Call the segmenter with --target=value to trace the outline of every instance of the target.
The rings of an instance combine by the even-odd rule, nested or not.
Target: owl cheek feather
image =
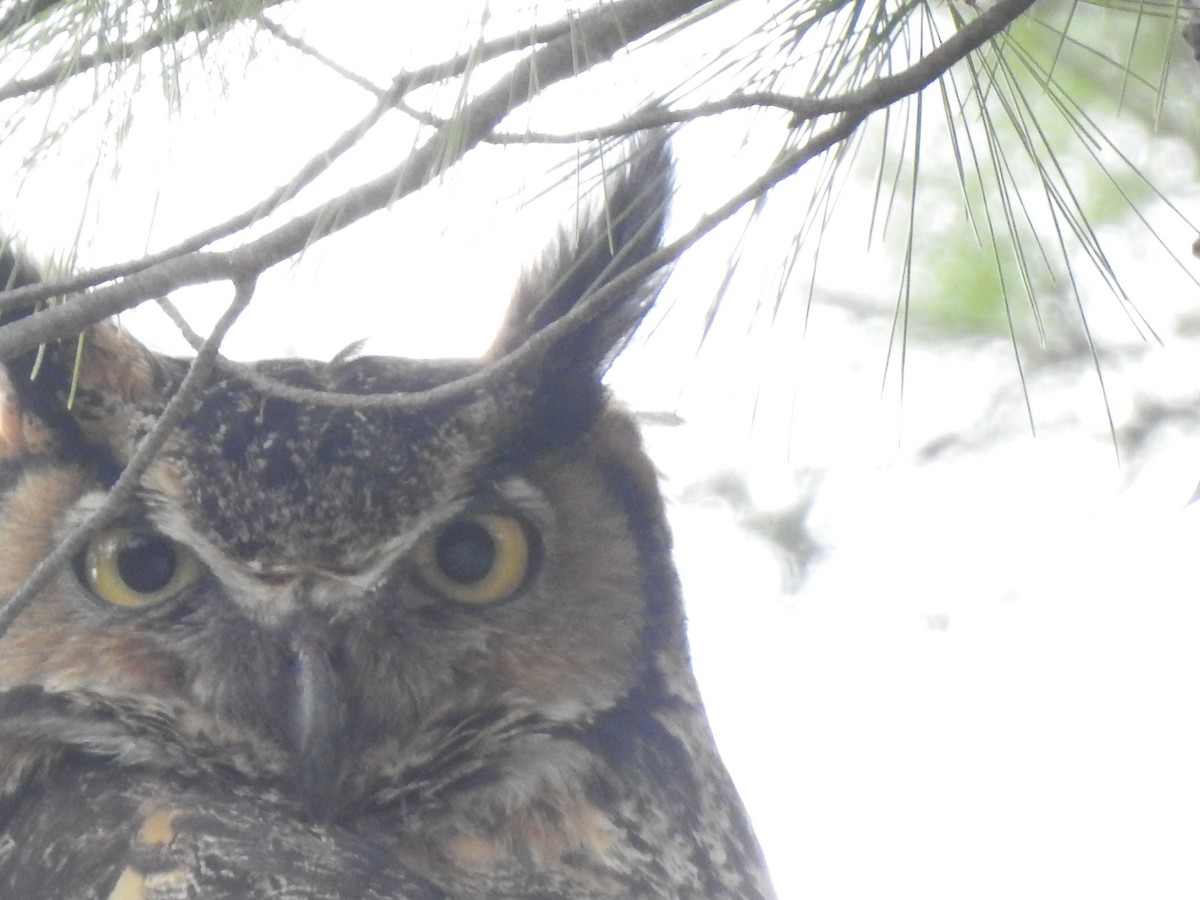
[[[588,648],[577,646],[578,652],[553,652],[537,641],[519,635],[496,646],[494,663],[498,673],[497,682],[508,686],[508,695],[519,698],[518,702],[550,720],[565,722],[587,718],[612,706],[631,688],[636,667],[632,659],[618,673],[605,663],[605,654],[622,655],[615,641],[611,645]]]
[[[22,583],[26,575],[53,549],[55,528],[65,511],[85,488],[83,474],[70,466],[28,470],[4,499],[0,512],[0,580],[0,596],[10,596]]]
[[[7,687],[35,683],[53,692],[66,692],[79,689],[114,697],[150,691],[163,698],[182,696],[183,671],[177,660],[160,649],[155,641],[120,628],[81,628],[64,603],[49,602],[31,608],[19,618],[0,646],[0,686]]]
[[[151,640],[142,638],[120,623],[110,630],[94,622],[91,626],[81,622],[75,593],[48,592],[42,600],[24,611],[0,644],[0,679],[9,684],[40,683],[55,690],[85,687],[109,691],[153,689],[169,693],[177,693],[180,681],[178,666]],[[0,596],[10,596],[20,585],[26,575],[53,549],[59,521],[89,484],[81,470],[70,466],[28,468],[4,499],[0,512]],[[69,581],[69,572],[59,577]]]

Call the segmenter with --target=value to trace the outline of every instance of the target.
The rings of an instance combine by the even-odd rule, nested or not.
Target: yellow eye
[[[192,552],[177,542],[153,531],[126,527],[116,527],[104,530],[92,538],[80,561],[80,571],[86,585],[97,597],[114,606],[132,608],[148,606],[176,595],[197,581],[203,574],[203,567]]]
[[[422,542],[417,551],[417,569],[429,586],[448,599],[465,604],[486,604],[511,596],[525,581],[531,562],[530,544],[526,528],[515,518],[497,514],[472,514],[450,522]]]

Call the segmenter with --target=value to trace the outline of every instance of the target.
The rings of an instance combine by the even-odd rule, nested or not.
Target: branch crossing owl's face
[[[643,279],[533,353],[527,344],[657,248],[669,187],[669,161],[662,141],[639,144],[628,171],[609,187],[607,215],[559,244],[520,288],[495,346],[483,360],[427,362],[358,356],[322,363],[291,360],[221,368],[140,479],[135,499],[64,568],[0,639],[0,810],[11,846],[0,845],[0,896],[59,877],[56,895],[153,897],[164,872],[199,896],[594,897],[766,897],[769,893],[756,845],[712,743],[687,660],[682,613],[655,476],[630,417],[611,403],[599,381],[605,367],[654,298],[656,281]],[[90,329],[78,371],[73,341],[47,347],[34,380],[27,359],[11,362],[0,420],[0,593],[12,595],[39,560],[92,513],[183,379],[187,363],[154,355],[111,325]],[[408,404],[348,405],[338,399],[425,391],[471,375],[483,384]],[[62,788],[82,802],[60,831],[49,816]],[[277,386],[323,393],[326,400],[298,399]],[[51,873],[47,861],[60,851],[73,861]],[[313,856],[339,863],[317,873]]]

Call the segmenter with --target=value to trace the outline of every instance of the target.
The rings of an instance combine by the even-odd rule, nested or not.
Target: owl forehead
[[[482,464],[495,454],[502,437],[495,424],[506,417],[502,402],[434,405],[413,411],[383,408],[361,409],[292,400],[270,395],[239,379],[225,379],[210,385],[197,409],[170,442],[157,469],[156,490],[182,505],[191,523],[217,545],[249,563],[264,567],[306,564],[337,571],[355,570],[370,559],[382,541],[409,528],[424,513],[470,493]],[[318,390],[358,394],[421,389],[453,376],[450,370],[431,366],[419,377],[403,377],[408,368],[392,369],[379,362],[352,379],[314,363],[291,364],[281,380]]]

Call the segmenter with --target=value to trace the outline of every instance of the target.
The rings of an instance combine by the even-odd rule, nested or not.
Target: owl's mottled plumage
[[[0,640],[0,897],[511,899],[771,897],[757,843],[712,740],[688,660],[681,603],[656,476],[630,416],[610,400],[599,378],[657,292],[653,279],[632,285],[600,312],[514,366],[491,368],[657,248],[669,189],[669,157],[661,139],[640,144],[625,174],[608,186],[606,214],[560,242],[520,287],[497,341],[484,360],[426,362],[365,356],[331,361],[274,360],[252,366],[257,375],[310,390],[357,395],[418,391],[487,370],[486,386],[410,409],[317,404],[269,395],[238,369],[223,368],[141,478],[135,501],[35,598]],[[11,596],[37,562],[94,509],[179,385],[187,364],[153,354],[109,324],[90,329],[76,376],[74,340],[48,347],[32,381],[33,355],[10,362],[0,417],[0,596]],[[31,278],[7,253],[4,282]]]

